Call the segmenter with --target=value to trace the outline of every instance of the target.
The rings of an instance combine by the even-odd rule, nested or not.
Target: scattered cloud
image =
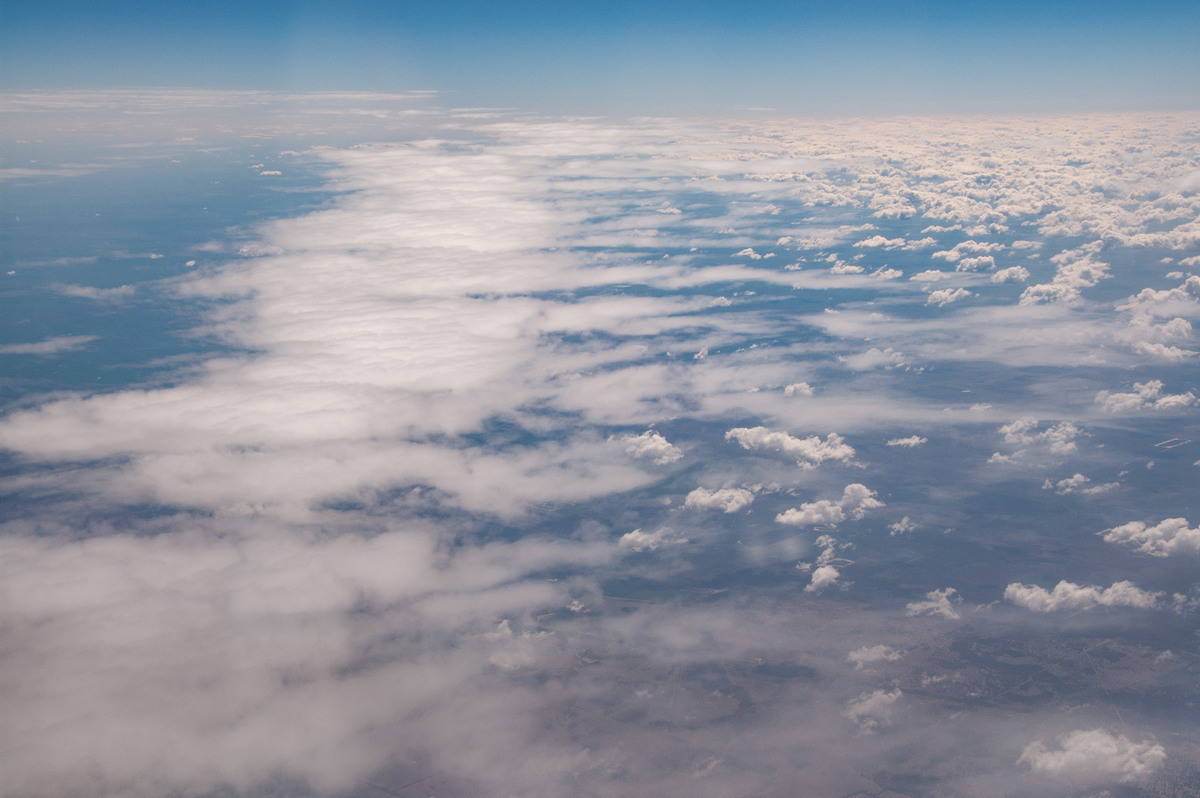
[[[683,452],[664,438],[660,433],[652,430],[633,436],[622,439],[626,453],[635,458],[642,459],[647,459],[658,465],[668,465],[676,462],[683,458]]]
[[[1037,612],[1050,612],[1060,610],[1085,610],[1100,606],[1125,606],[1145,609],[1154,608],[1163,594],[1144,591],[1128,581],[1115,582],[1109,587],[1081,586],[1063,579],[1050,591],[1037,586],[1012,583],[1005,588],[1005,598],[1015,604]]]
[[[856,671],[861,671],[865,666],[879,662],[893,662],[902,659],[902,653],[886,645],[876,645],[874,646],[865,646],[850,652],[847,656],[847,661],[854,663]]]
[[[39,342],[18,344],[10,344],[0,345],[0,354],[25,355],[51,355],[79,349],[91,342],[97,340],[97,336],[56,336]]]
[[[927,592],[925,601],[907,603],[906,608],[906,614],[910,616],[933,615],[939,615],[948,619],[960,619],[960,614],[956,607],[962,600],[956,596],[957,592],[955,588],[944,588]]]
[[[712,490],[697,487],[686,496],[685,507],[708,509],[719,509],[726,513],[734,513],[750,505],[754,500],[754,493],[750,490],[739,488],[727,488]]]
[[[1191,392],[1180,394],[1162,394],[1164,383],[1159,380],[1151,380],[1144,383],[1135,383],[1132,392],[1121,393],[1106,391],[1101,391],[1096,394],[1095,401],[1111,413],[1135,412],[1145,410],[1173,410],[1197,405],[1197,397]]]
[[[796,438],[785,432],[773,431],[761,426],[751,428],[734,428],[728,431],[725,436],[726,440],[733,441],[750,451],[775,451],[796,459],[797,465],[808,470],[828,461],[847,462],[854,457],[856,451],[835,433],[829,433],[823,441],[818,435],[805,438]]]
[[[855,483],[845,486],[841,499],[835,500],[819,500],[815,502],[802,504],[799,508],[791,508],[777,515],[775,520],[779,523],[800,526],[836,525],[848,519],[860,520],[871,510],[885,506],[883,502],[875,498],[876,493],[862,484]]]
[[[1140,521],[1134,521],[1100,532],[1106,542],[1127,545],[1142,553],[1160,557],[1165,557],[1177,554],[1187,554],[1200,553],[1200,527],[1191,528],[1186,518],[1179,517],[1166,519],[1155,524],[1150,524]]]
[[[1115,735],[1102,729],[1073,730],[1056,738],[1054,748],[1049,748],[1040,740],[1026,745],[1017,763],[1028,765],[1035,774],[1069,780],[1075,786],[1092,785],[1114,780],[1124,783],[1134,782],[1160,770],[1167,757],[1164,746],[1152,741],[1133,742],[1123,735]]]

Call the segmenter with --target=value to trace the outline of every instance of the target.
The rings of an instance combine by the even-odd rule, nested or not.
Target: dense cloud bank
[[[360,145],[344,120],[333,137],[284,99],[255,96],[242,134],[283,147],[246,165],[264,180],[316,168],[332,194],[318,207],[192,243],[186,271],[127,291],[46,284],[71,302],[159,301],[198,315],[211,352],[149,382],[20,397],[0,419],[7,511],[0,543],[0,638],[5,796],[518,795],[1064,795],[1108,787],[1151,794],[1197,778],[1197,723],[1163,703],[1163,690],[1197,701],[1194,636],[1196,532],[1186,519],[1198,460],[1194,325],[1200,312],[1200,118],[1115,116],[741,123],[530,119],[497,112],[412,111],[408,97],[313,97],[303,103],[363,113]],[[47,357],[102,349],[108,332],[4,343],[0,358]],[[108,114],[99,99],[10,97],[7,114]],[[225,129],[204,115],[169,152],[181,159]],[[61,184],[114,167],[99,159],[35,175]],[[164,102],[217,107],[193,95]],[[160,119],[149,132],[185,135]]]

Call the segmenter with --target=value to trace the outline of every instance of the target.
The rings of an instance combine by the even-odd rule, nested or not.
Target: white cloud
[[[1157,772],[1166,760],[1166,750],[1159,744],[1152,741],[1133,742],[1123,735],[1114,735],[1101,729],[1071,731],[1058,737],[1055,748],[1049,748],[1040,740],[1026,746],[1017,762],[1028,765],[1034,773],[1071,780],[1074,785],[1093,784],[1114,780],[1124,783],[1130,783]]]
[[[873,347],[864,352],[854,355],[840,357],[839,360],[852,369],[859,371],[871,370],[879,367],[890,368],[907,368],[910,364],[906,355],[890,347],[882,349]]]
[[[1100,532],[1106,542],[1128,545],[1140,552],[1154,556],[1165,557],[1176,554],[1187,554],[1200,553],[1200,527],[1191,528],[1186,518],[1167,518],[1156,524],[1151,525],[1141,521],[1131,522]]]
[[[908,516],[904,516],[901,520],[888,526],[890,535],[895,535],[910,532],[917,528],[917,524],[911,520]]]
[[[962,288],[952,288],[934,290],[929,293],[926,299],[926,304],[930,305],[943,306],[960,300],[973,295],[973,292]]]
[[[998,270],[989,277],[991,283],[1000,284],[1014,282],[1026,282],[1030,277],[1030,272],[1026,268],[1019,266],[1014,266]]]
[[[999,428],[1006,444],[1017,449],[1009,459],[1020,457],[1027,451],[1027,447],[1043,448],[1053,455],[1065,455],[1077,450],[1077,439],[1081,433],[1080,429],[1070,422],[1062,422],[1039,431],[1040,422],[1036,419],[1026,418],[1014,421]]]
[[[97,339],[97,336],[57,336],[39,342],[19,344],[12,344],[0,345],[0,354],[27,355],[50,355],[78,349]]]
[[[823,441],[818,435],[805,438],[796,438],[785,432],[772,431],[765,427],[760,426],[751,428],[735,428],[727,431],[725,439],[736,442],[747,450],[758,451],[776,451],[795,459],[801,468],[809,469],[827,461],[847,462],[853,457],[856,451],[842,440],[841,436],[830,432]]]
[[[907,603],[906,608],[906,614],[910,616],[937,615],[950,619],[959,619],[960,615],[956,608],[956,604],[962,600],[956,597],[957,592],[954,588],[945,588],[928,592],[925,601]]]
[[[1120,487],[1119,483],[1105,483],[1092,485],[1090,479],[1082,474],[1077,473],[1071,477],[1054,482],[1049,479],[1045,480],[1042,488],[1048,490],[1052,489],[1060,495],[1076,494],[1089,495],[1096,495],[1112,491]]]
[[[952,276],[939,270],[926,270],[910,276],[910,281],[925,282],[935,282]]]
[[[682,451],[671,443],[658,432],[651,430],[636,436],[630,436],[622,439],[626,453],[633,457],[641,459],[648,459],[658,465],[667,465],[678,461],[684,456]]]
[[[804,588],[805,592],[819,592],[837,583],[840,577],[840,571],[834,565],[819,565],[812,572],[810,584]]]
[[[927,438],[915,435],[909,437],[892,439],[887,442],[886,446],[897,447],[914,448],[927,442]]]
[[[1025,289],[1020,299],[1022,306],[1046,302],[1074,303],[1080,299],[1082,289],[1093,287],[1102,280],[1110,277],[1109,265],[1094,258],[1100,247],[1099,243],[1060,253],[1050,260],[1057,264],[1055,275],[1050,283],[1033,285]]]
[[[777,515],[775,520],[779,523],[800,526],[836,525],[848,519],[861,520],[869,510],[876,509],[885,505],[875,497],[876,493],[860,483],[853,483],[844,488],[842,497],[837,500],[821,500],[803,504],[798,508],[791,508]]]
[[[686,544],[689,540],[669,528],[661,528],[653,532],[646,532],[640,529],[636,529],[623,535],[618,542],[621,547],[630,549],[636,552],[653,551],[660,548]]]
[[[1191,392],[1180,394],[1162,394],[1164,383],[1159,380],[1151,380],[1144,383],[1135,383],[1132,392],[1116,393],[1104,390],[1096,394],[1095,401],[1110,413],[1132,412],[1144,410],[1173,410],[1197,405],[1197,397]]]
[[[1049,612],[1066,609],[1085,610],[1100,606],[1124,606],[1147,609],[1155,607],[1164,593],[1143,591],[1128,581],[1115,582],[1110,587],[1082,586],[1063,579],[1050,591],[1038,586],[1011,583],[1006,588],[1004,597],[1015,604],[1037,612]]]
[[[848,703],[843,714],[858,725],[859,729],[865,733],[871,733],[891,724],[897,702],[902,698],[903,694],[899,688],[889,691],[880,689],[869,693],[863,693]]]
[[[733,513],[750,505],[754,500],[754,494],[751,490],[736,488],[729,488],[710,490],[703,488],[696,488],[687,495],[685,502],[686,507],[709,509],[719,509],[727,513]]]
[[[876,645],[874,646],[865,646],[850,652],[847,656],[847,661],[854,663],[856,671],[860,671],[867,665],[879,662],[891,662],[901,660],[902,653],[886,645]]]
[[[812,386],[805,382],[800,382],[787,385],[784,390],[785,396],[813,396],[815,392]]]

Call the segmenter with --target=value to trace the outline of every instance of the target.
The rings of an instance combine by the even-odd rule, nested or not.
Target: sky
[[[875,795],[884,798],[1162,798],[1200,795],[1200,491],[1200,137],[1194,7],[1161,3],[654,4],[154,3],[0,4],[0,793],[7,798],[579,798]]]
[[[436,89],[455,105],[512,107],[568,114],[750,114],[761,107],[792,115],[883,115],[901,113],[1116,110],[1166,110],[1196,107],[1200,58],[1193,43],[1200,12],[1188,2],[1003,2],[980,4],[949,2],[622,2],[363,2],[159,3],[111,2],[0,3],[0,87],[11,90],[153,86],[225,89],[408,91]]]

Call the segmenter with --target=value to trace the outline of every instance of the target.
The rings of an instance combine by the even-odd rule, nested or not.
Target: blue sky
[[[450,104],[512,106],[540,111],[574,113],[732,113],[763,105],[786,113],[853,114],[965,111],[978,112],[1197,108],[1199,7],[1192,3],[1004,2],[977,5],[936,0],[900,3],[858,2],[545,2],[222,2],[118,2],[0,3],[0,87],[7,90],[155,86],[312,90],[439,90]]]

